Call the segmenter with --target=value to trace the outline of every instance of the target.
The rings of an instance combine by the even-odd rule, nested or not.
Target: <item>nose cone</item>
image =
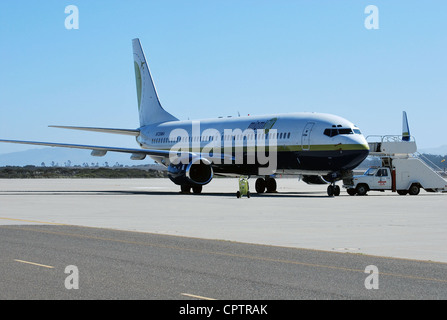
[[[362,134],[349,134],[351,135],[346,135],[342,137],[345,141],[341,143],[352,145],[354,149],[355,148],[369,151],[369,145],[365,138]]]
[[[353,135],[347,135],[340,138],[340,144],[342,148],[343,152],[346,156],[347,161],[343,169],[347,170],[351,170],[357,167],[360,163],[364,161],[369,154],[369,146],[366,140],[363,135],[359,134],[355,134]]]

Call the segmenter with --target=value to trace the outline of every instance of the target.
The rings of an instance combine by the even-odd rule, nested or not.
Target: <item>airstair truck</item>
[[[421,188],[428,192],[447,192],[447,181],[423,161],[414,155],[417,151],[416,144],[413,138],[409,141],[404,140],[399,136],[382,136],[380,142],[369,143],[370,147],[370,155],[377,156],[381,159],[382,165],[378,167],[371,167],[362,175],[357,175],[343,181],[343,187],[347,189],[348,194],[353,195],[366,195],[369,190],[382,191],[389,190],[396,192],[400,195],[418,195]]]

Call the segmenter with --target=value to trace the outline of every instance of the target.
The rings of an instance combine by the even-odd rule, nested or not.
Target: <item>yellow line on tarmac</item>
[[[280,263],[295,265],[300,265],[315,268],[321,268],[337,270],[360,273],[365,273],[365,270],[328,265],[311,263],[299,261],[287,260],[271,258],[259,256],[254,256],[227,252],[211,251],[199,249],[188,248],[184,248],[173,245],[165,245],[159,244],[125,240],[108,238],[78,234],[43,230],[38,230],[22,227],[20,228],[13,228],[16,229],[51,234],[97,240],[131,244],[154,247],[177,250],[181,251],[194,252],[219,256],[234,257],[256,261],[256,260],[260,261]],[[387,276],[404,278],[421,280],[438,282],[447,283],[447,279],[430,278],[412,275],[381,272],[380,275]],[[8,228],[8,226],[0,226],[2,228]],[[423,263],[427,261],[419,261]]]
[[[8,218],[4,217],[0,217],[1,220],[5,220],[16,221],[23,222],[38,223],[42,224],[59,225],[67,225],[65,224],[57,223],[41,221],[32,220],[20,219]]]
[[[204,300],[217,300],[217,299],[206,297],[195,295],[187,293],[181,293],[181,295],[190,297]]]
[[[14,259],[14,261],[23,263],[28,264],[34,265],[38,266],[53,269],[51,268],[55,268],[53,266],[45,265],[37,263],[27,261],[16,259]]]

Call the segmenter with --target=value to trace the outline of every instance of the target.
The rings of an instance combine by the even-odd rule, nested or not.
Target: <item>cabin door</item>
[[[306,151],[310,150],[310,140],[312,129],[315,124],[314,122],[308,122],[304,128],[302,133],[301,142],[302,146],[302,150]]]

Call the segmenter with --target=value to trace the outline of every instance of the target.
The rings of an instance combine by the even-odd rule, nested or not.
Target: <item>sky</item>
[[[219,116],[256,115],[307,111],[330,113],[344,117],[359,126],[365,136],[401,134],[402,111],[407,111],[411,132],[420,148],[446,146],[447,95],[447,0],[412,1],[388,0],[263,0],[151,1],[124,0],[94,1],[69,0],[21,1],[0,1],[0,139],[32,140],[128,147],[138,147],[133,137],[48,128],[48,125],[64,125],[133,128],[139,127],[131,39],[140,38],[163,107],[180,119],[215,118]],[[67,29],[65,8],[70,5],[78,7],[79,29]],[[0,144],[0,154],[29,149],[33,146]],[[367,5],[374,5],[378,11],[378,20],[370,20],[371,11],[365,12]],[[377,23],[378,29],[365,28],[365,20]]]

